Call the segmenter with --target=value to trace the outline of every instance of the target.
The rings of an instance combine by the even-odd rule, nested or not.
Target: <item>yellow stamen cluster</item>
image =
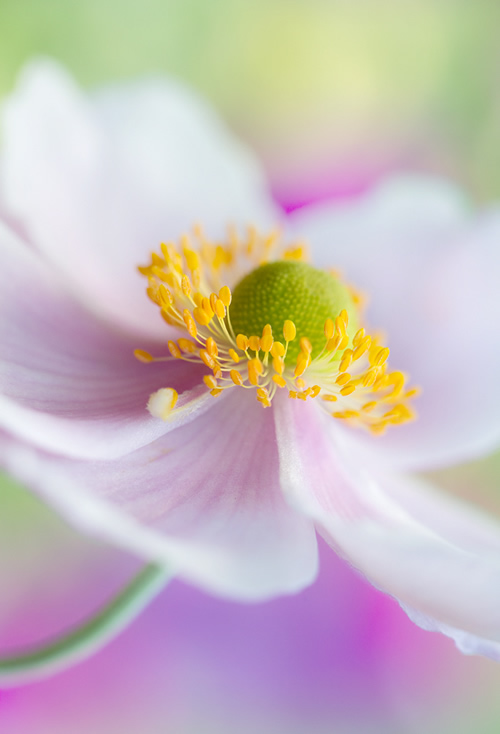
[[[320,397],[322,406],[334,417],[368,429],[374,433],[382,433],[388,425],[405,423],[415,417],[407,402],[418,393],[416,389],[406,390],[404,373],[387,371],[389,350],[360,328],[351,339],[348,333],[349,315],[345,308],[324,321],[324,347],[314,358],[312,342],[305,336],[300,337],[298,355],[291,365],[286,359],[290,343],[298,339],[295,322],[286,319],[279,334],[274,333],[270,324],[266,324],[260,334],[234,334],[230,316],[232,294],[227,282],[235,282],[250,269],[272,260],[299,259],[303,257],[303,247],[299,244],[283,250],[276,232],[263,238],[252,228],[241,242],[235,231],[230,231],[228,244],[212,243],[198,227],[194,232],[195,244],[189,236],[183,237],[178,247],[173,243],[161,244],[161,255],[153,253],[150,264],[138,269],[148,280],[147,295],[159,308],[165,321],[188,335],[167,341],[170,356],[154,357],[140,348],[134,352],[138,360],[145,362],[175,359],[204,364],[209,373],[202,379],[213,397],[218,396],[225,390],[237,387],[255,390],[257,401],[269,408],[278,389],[287,390],[290,398],[304,401]],[[168,387],[150,397],[149,408],[153,415],[166,419],[176,403],[177,394]]]

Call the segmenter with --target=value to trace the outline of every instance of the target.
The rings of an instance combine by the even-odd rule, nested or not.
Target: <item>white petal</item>
[[[333,205],[297,215],[296,227],[310,237],[314,249],[319,248],[319,259],[343,270],[347,279],[368,292],[369,305],[366,317],[369,325],[387,333],[391,367],[409,373],[413,384],[421,385],[423,395],[415,403],[419,417],[418,421],[388,432],[385,437],[368,438],[356,431],[352,437],[359,449],[366,449],[371,460],[402,469],[430,468],[479,456],[491,450],[500,443],[500,427],[496,407],[500,398],[497,375],[498,341],[494,336],[500,313],[500,301],[497,296],[500,285],[500,213],[493,211],[475,217],[453,187],[431,181],[402,179],[385,185],[363,198],[341,205]]]
[[[245,390],[234,388],[229,394],[213,399],[217,406],[186,426],[118,461],[85,462],[65,461],[23,450],[8,451],[8,470],[37,491],[72,521],[86,531],[99,534],[146,558],[170,564],[186,579],[219,594],[249,600],[265,599],[279,594],[296,592],[313,581],[317,572],[317,549],[314,528],[311,522],[291,509],[284,500],[279,485],[279,471],[272,412],[264,410]]]
[[[0,223],[0,359],[0,426],[22,439],[29,441],[47,450],[75,457],[114,458],[146,444],[213,404],[205,388],[192,392],[201,382],[203,370],[176,360],[168,363],[140,364],[133,355],[134,348],[151,346],[109,328],[76,303],[37,254]],[[180,398],[179,406],[190,403],[166,424],[151,417],[146,409],[150,394],[162,387],[173,387],[179,392],[191,391]],[[168,352],[163,345],[156,343],[150,349],[161,355]]]
[[[199,221],[211,235],[219,236],[230,223],[268,222],[276,218],[259,167],[247,151],[237,143],[205,104],[177,81],[150,79],[104,90],[92,99],[85,98],[65,72],[53,62],[38,62],[25,69],[17,90],[6,103],[4,119],[3,194],[7,205],[27,228],[37,246],[74,287],[76,293],[92,307],[121,324],[156,336],[162,329],[154,314],[154,308],[144,296],[144,281],[135,270],[163,240],[178,239],[183,232]]]
[[[319,412],[315,405],[297,406],[286,400],[276,406],[277,434],[280,453],[282,485],[289,501],[315,520],[322,532],[337,551],[358,569],[377,587],[397,598],[401,604],[442,625],[497,643],[500,641],[500,524],[472,508],[433,493],[422,483],[399,477],[370,478],[358,460],[346,454],[333,421]]]

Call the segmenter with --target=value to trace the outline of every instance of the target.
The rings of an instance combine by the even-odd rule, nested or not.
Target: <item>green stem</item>
[[[50,674],[90,656],[123,630],[149,603],[165,586],[172,574],[163,567],[152,564],[145,566],[120,593],[107,605],[81,626],[58,638],[32,650],[0,659],[0,686],[14,685]]]

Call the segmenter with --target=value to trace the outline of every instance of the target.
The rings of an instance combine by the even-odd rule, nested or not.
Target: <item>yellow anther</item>
[[[310,355],[306,355],[302,352],[300,352],[297,358],[297,362],[294,373],[295,377],[299,377],[305,372],[311,361]]]
[[[183,312],[183,318],[186,328],[188,332],[192,338],[197,338],[197,329],[195,321],[191,313],[187,308]],[[197,311],[196,307],[193,311]]]
[[[208,325],[211,319],[203,308],[198,306],[193,309],[193,316],[196,321],[200,326],[204,326]]]
[[[296,399],[297,397],[297,392],[292,390],[290,390],[289,393],[289,398]]]
[[[247,367],[248,373],[248,378],[251,384],[258,387],[259,381],[259,374],[261,374],[259,367],[260,361],[256,359],[252,359],[248,361]]]
[[[361,343],[365,335],[365,330],[364,328],[360,328],[356,333],[354,337],[353,338],[353,346],[356,347]]]
[[[229,349],[229,355],[233,362],[238,363],[239,363],[240,359],[239,355],[237,353],[233,348]]]
[[[201,308],[203,300],[203,296],[200,292],[196,292],[193,296],[193,300],[197,306]]]
[[[161,306],[162,305],[159,295],[158,288],[154,287],[149,287],[145,290],[149,298],[156,304]]]
[[[192,250],[184,249],[184,255],[188,269],[192,271],[200,269],[200,262],[198,254]]]
[[[264,399],[268,399],[269,396],[266,389],[261,387],[257,389],[257,396]]]
[[[342,373],[337,376],[337,377],[335,381],[337,385],[346,385],[351,379],[351,375],[348,373]]]
[[[199,349],[199,355],[205,365],[211,369],[213,369],[216,367],[216,363],[214,359],[212,357],[207,350],[205,350],[201,349],[200,351]]]
[[[219,291],[219,297],[222,302],[226,308],[228,308],[231,302],[232,298],[232,294],[230,288],[227,286],[223,286]]]
[[[230,376],[234,384],[238,386],[241,386],[245,383],[241,374],[238,370],[234,369],[230,371]]]
[[[177,326],[179,325],[176,317],[170,313],[164,308],[162,308],[161,312],[160,312],[162,317],[167,324]]]
[[[416,397],[421,394],[421,389],[418,387],[414,387],[405,392],[404,397],[405,399],[409,399],[415,397]]]
[[[226,308],[223,303],[221,299],[217,299],[215,306],[215,312],[218,317],[218,318],[223,319],[226,315]]]
[[[342,340],[342,335],[338,334],[333,337],[334,338],[329,339],[326,345],[326,350],[329,352],[336,352],[338,349]]]
[[[304,251],[303,247],[299,245],[293,248],[289,248],[285,250],[283,254],[285,260],[302,260],[304,257]]]
[[[363,387],[372,387],[376,381],[377,377],[379,371],[377,367],[372,367],[368,369],[363,378]]]
[[[217,388],[218,383],[215,377],[211,375],[207,375],[203,377],[203,379],[205,383],[208,388],[213,389]]]
[[[272,348],[274,342],[272,334],[267,333],[262,336],[261,341],[261,349],[266,353],[270,352]]]
[[[344,337],[346,332],[345,325],[345,323],[341,317],[342,316],[338,316],[335,320],[335,323],[336,333]]]
[[[189,279],[186,275],[184,275],[181,280],[181,287],[182,291],[185,296],[189,296],[192,290],[191,283]]]
[[[178,344],[183,353],[195,353],[196,351],[196,345],[191,341],[187,339],[183,338],[179,338],[178,340]]]
[[[160,246],[162,252],[165,260],[168,263],[171,259],[170,250],[169,252],[169,247],[172,247],[172,245],[166,245],[168,244],[162,242]]]
[[[215,341],[212,337],[208,337],[206,341],[206,348],[210,356],[214,358],[218,356],[218,349],[217,345]]]
[[[331,318],[327,318],[324,325],[324,330],[325,338],[328,340],[332,339],[332,338],[334,334],[334,323],[332,319]]]
[[[389,348],[385,347],[386,348],[381,348],[376,355],[373,364],[373,366],[377,366],[379,367],[383,365],[387,360],[389,356],[390,351]]]
[[[285,320],[283,328],[283,335],[286,342],[293,341],[296,337],[296,327],[293,321],[289,320]]]
[[[357,360],[369,349],[371,341],[371,337],[367,336],[368,337],[364,337],[354,350],[353,355],[353,361]]]
[[[306,354],[311,354],[312,350],[312,345],[310,341],[307,337],[301,337],[299,343],[301,351]]]
[[[152,265],[157,267],[162,268],[166,265],[165,260],[161,257],[155,252],[152,252],[151,257],[152,261]]]
[[[271,349],[271,355],[274,357],[282,357],[285,353],[285,349],[284,345],[280,342],[278,341],[274,341],[274,342]]]
[[[325,401],[330,402],[336,402],[338,399],[336,395],[330,393],[322,395],[322,399]]]
[[[412,419],[414,416],[413,412],[404,404],[398,404],[389,411],[384,414],[382,418],[389,419],[391,423],[395,423],[396,424],[405,422]]]
[[[346,411],[341,411],[332,413],[332,414],[335,418],[346,419],[356,418],[359,417],[359,413],[357,411],[351,410],[344,410]]]
[[[377,402],[375,401],[370,401],[362,406],[362,410],[365,412],[370,412],[377,406]]]
[[[387,386],[392,386],[393,388],[391,392],[387,397],[391,399],[394,399],[399,397],[403,391],[405,382],[405,377],[403,373],[396,371],[386,376],[387,380]]]
[[[174,358],[178,359],[182,357],[181,351],[175,342],[171,340],[169,340],[167,344],[168,344],[168,348],[171,354]]]
[[[340,313],[340,317],[343,321],[345,325],[345,328],[347,328],[348,324],[348,314],[346,310],[347,309],[342,309],[342,310]]]
[[[152,355],[148,352],[144,350],[138,349],[137,349],[133,351],[134,355],[140,362],[147,363],[154,361],[154,359]]]
[[[341,351],[345,349],[348,345],[349,341],[349,338],[347,334],[343,336],[339,345],[339,350]]]
[[[378,435],[382,435],[385,431],[388,424],[388,421],[382,421],[382,420],[374,424],[369,425],[369,429],[373,434]]]
[[[389,355],[389,350],[390,349],[378,346],[374,349],[370,349],[369,356],[369,361],[371,365],[377,367],[382,365],[387,359]]]
[[[263,328],[262,335],[263,338],[266,335],[271,335],[272,337],[272,328],[270,324],[266,324]]]
[[[148,410],[152,416],[166,421],[176,404],[178,398],[178,394],[173,388],[162,388],[150,396],[147,405]]]
[[[340,391],[341,395],[346,396],[351,394],[353,393],[355,389],[355,385],[351,383],[350,383],[342,387]]]
[[[282,388],[286,387],[286,382],[284,378],[278,374],[274,374],[276,375],[273,375],[272,379],[278,386]]]
[[[296,385],[300,390],[304,389],[306,385],[305,381],[301,378],[297,378],[296,381]]]
[[[218,298],[217,294],[213,293],[211,293],[209,300],[210,300],[210,304],[211,308],[214,313],[216,312],[216,303],[218,299]]]
[[[260,348],[260,339],[258,336],[254,335],[249,337],[249,348],[253,351],[259,352]]]
[[[306,395],[304,392],[298,392],[297,394],[297,398],[302,399],[300,400],[306,401],[307,396]]]
[[[342,357],[340,361],[339,368],[338,367],[339,372],[345,372],[350,367],[353,357],[353,353],[351,349],[346,349],[344,352]]]
[[[271,402],[268,397],[261,397],[257,396],[257,399],[260,404],[265,408],[271,407]]]
[[[158,292],[160,299],[161,305],[168,307],[172,305],[174,301],[173,297],[170,291],[163,284],[159,284]]]
[[[314,398],[318,396],[321,390],[321,387],[318,385],[314,385],[311,389],[311,398]]]
[[[380,371],[380,368],[372,368],[378,370],[378,375],[373,385],[372,390],[375,391],[380,391],[386,388],[389,384],[389,380],[387,375]]]
[[[214,312],[210,304],[210,299],[208,298],[203,298],[202,303],[202,308],[205,312],[210,320],[214,317]]]
[[[242,334],[238,334],[236,338],[236,342],[239,349],[246,352],[249,346],[249,338]]]
[[[274,357],[272,362],[274,370],[280,375],[282,375],[284,371],[284,360],[280,357]]]
[[[223,392],[223,389],[221,388],[215,388],[210,391],[210,394],[215,397],[219,395]]]

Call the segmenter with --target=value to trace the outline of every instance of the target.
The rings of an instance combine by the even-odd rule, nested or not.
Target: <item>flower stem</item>
[[[30,651],[24,651],[8,657],[0,657],[0,687],[15,685],[49,675],[88,657],[125,629],[127,625],[135,619],[155,596],[164,588],[171,575],[170,571],[161,566],[150,564],[143,568],[115,598],[82,625],[63,635]]]

